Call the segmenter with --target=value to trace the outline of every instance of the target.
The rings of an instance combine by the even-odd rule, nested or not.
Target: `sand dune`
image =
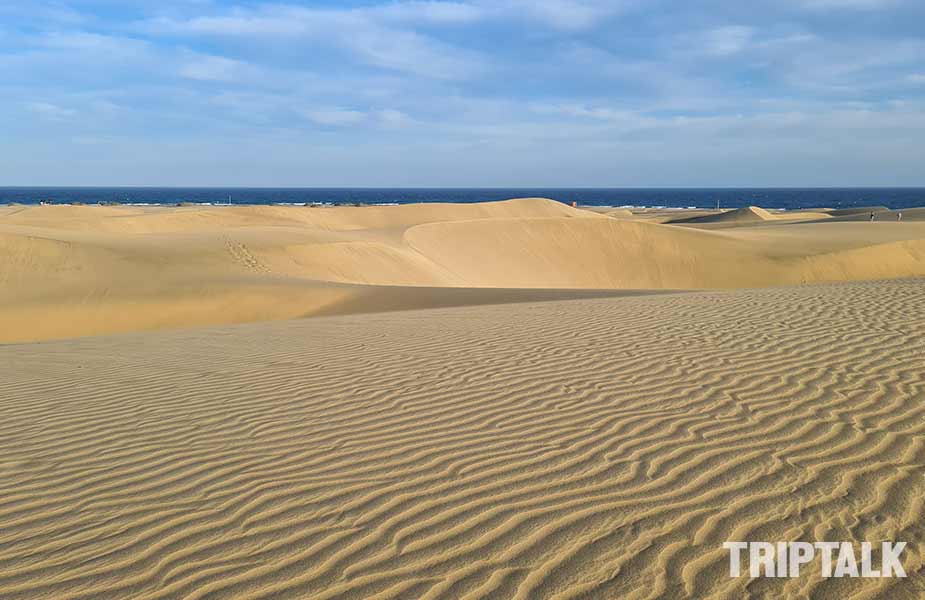
[[[877,221],[825,209],[789,214],[753,208],[662,225],[686,215],[673,211],[589,211],[538,198],[486,204],[332,208],[286,207],[0,207],[0,343],[0,369],[0,596],[3,600],[326,599],[812,598],[817,599],[917,598],[925,587],[925,402],[925,278],[925,226],[925,211],[879,212]],[[908,579],[821,579],[817,562],[801,579],[729,579],[724,540],[909,542],[902,560]]]
[[[744,207],[744,208],[722,211],[714,211],[704,214],[697,214],[701,211],[692,211],[692,216],[683,215],[677,218],[668,219],[662,222],[674,224],[694,225],[712,229],[721,228],[737,227],[769,224],[769,222],[792,222],[825,220],[832,218],[832,211],[826,210],[770,211],[754,206]]]
[[[766,210],[759,207],[751,206],[742,208],[720,212],[713,214],[676,219],[676,223],[686,222],[691,223],[721,223],[732,222],[737,223],[774,220],[776,217]]]
[[[827,212],[836,217],[853,216],[859,216],[863,217],[868,216],[870,212],[878,213],[890,211],[886,206],[876,206],[857,207],[840,209],[833,209]]]
[[[902,219],[904,222],[925,220],[925,211],[921,208],[917,208],[898,210],[891,210],[884,207],[873,207],[872,209],[861,211],[831,211],[832,219],[836,221],[855,221],[868,222],[870,219],[870,214],[872,211],[876,222],[893,222],[898,220],[899,213],[902,213]]]
[[[484,302],[475,291],[466,294],[467,303],[493,302],[499,295],[489,289],[527,288],[538,291],[505,296],[523,301],[557,289],[601,290],[734,288],[907,277],[925,275],[925,226],[912,210],[903,223],[826,222],[797,224],[755,207],[708,217],[688,227],[662,225],[628,217],[614,218],[541,198],[481,204],[322,208],[257,206],[223,207],[168,207],[12,206],[0,213],[0,343],[129,331],[294,318],[320,314],[457,304],[446,294],[419,291],[432,288],[484,288]],[[732,223],[735,227],[709,231],[698,228]]]
[[[925,281],[911,280],[455,308],[330,317],[298,321],[0,346],[0,598],[27,599],[414,598],[913,598],[922,591],[925,476],[925,381],[920,361],[925,351]],[[817,566],[801,579],[729,579],[723,541],[736,540],[906,540],[905,579],[819,579]]]

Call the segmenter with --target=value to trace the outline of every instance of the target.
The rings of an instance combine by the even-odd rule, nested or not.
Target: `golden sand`
[[[720,289],[925,276],[925,223],[915,211],[907,211],[902,223],[887,213],[871,224],[864,214],[833,217],[826,213],[775,213],[753,208],[689,219],[682,212],[610,216],[538,198],[470,205],[434,204],[388,207],[122,207],[44,206],[0,208],[0,342],[37,340],[118,332],[297,318],[303,316],[505,301],[499,289],[524,288],[535,290]],[[462,303],[445,288],[492,288],[483,301],[471,290]],[[509,300],[530,299],[530,293],[512,291]],[[684,226],[653,223],[649,219],[682,222]]]
[[[778,215],[718,229],[652,223],[654,213],[606,216],[539,200],[482,205],[329,209],[258,207],[208,208],[0,207],[0,330],[6,342],[125,331],[115,335],[0,345],[0,599],[417,598],[919,598],[925,588],[925,278],[925,225],[915,219],[866,221],[821,210],[818,220]],[[794,579],[729,578],[724,540],[906,541],[905,579],[821,579],[817,567]],[[337,312],[300,321],[283,318]]]

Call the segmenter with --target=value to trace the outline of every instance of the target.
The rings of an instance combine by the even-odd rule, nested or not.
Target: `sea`
[[[546,197],[570,204],[605,207],[691,208],[737,208],[754,205],[766,208],[794,210],[814,207],[845,208],[869,206],[885,206],[892,209],[901,209],[925,205],[925,188],[569,188],[212,188],[148,187],[0,187],[0,204],[79,203],[87,204],[170,205],[189,203],[216,205],[238,204],[273,205],[383,205],[442,202],[471,203],[525,197]]]

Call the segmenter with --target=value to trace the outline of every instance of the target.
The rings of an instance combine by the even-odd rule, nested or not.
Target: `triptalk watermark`
[[[723,547],[729,551],[730,577],[739,577],[746,573],[752,578],[763,577],[799,577],[801,568],[819,558],[821,576],[825,578],[836,577],[862,577],[866,578],[907,577],[901,562],[901,555],[906,546],[906,542],[881,542],[879,559],[875,559],[873,552],[874,546],[869,542],[856,543],[848,542],[825,542],[724,542]],[[743,557],[748,559],[748,570],[743,570]]]

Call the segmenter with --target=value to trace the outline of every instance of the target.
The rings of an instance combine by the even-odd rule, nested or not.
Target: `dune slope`
[[[74,599],[533,598],[913,598],[922,590],[925,504],[925,381],[920,361],[925,351],[925,281],[910,280],[426,310],[0,346],[0,596],[6,600]],[[820,579],[816,570],[799,579],[729,579],[724,540],[902,540],[910,543],[903,560],[909,579]]]
[[[439,292],[418,293],[423,288],[590,290],[734,288],[925,276],[925,224],[913,210],[903,222],[856,223],[830,219],[816,223],[788,223],[757,208],[743,209],[746,220],[729,229],[710,230],[659,224],[575,209],[550,200],[523,199],[495,203],[323,208],[258,206],[214,207],[105,207],[71,206],[7,207],[0,215],[0,343],[140,330],[293,318],[338,312],[417,308],[458,303]],[[470,303],[496,301],[497,291],[466,294]],[[546,296],[547,292],[509,295],[519,301]]]
[[[729,210],[715,214],[703,216],[697,216],[686,219],[679,219],[675,222],[705,223],[746,222],[766,221],[776,219],[775,215],[759,207],[753,206],[744,207],[744,208]]]

